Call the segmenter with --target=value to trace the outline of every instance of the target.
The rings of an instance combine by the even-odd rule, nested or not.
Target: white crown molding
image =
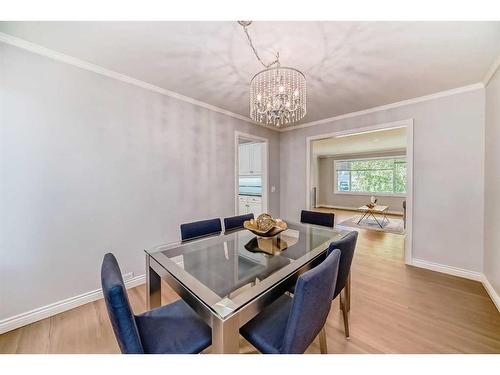
[[[494,61],[493,63],[488,70],[483,80],[484,86],[486,87],[489,83],[490,81],[493,77],[496,72],[500,67],[500,54]]]
[[[374,155],[374,157],[382,156],[386,155],[391,156],[402,156],[406,155],[406,148],[399,148],[395,149],[380,150],[365,152],[356,153],[340,154],[324,154],[316,155],[314,154],[312,155],[320,159],[329,158],[343,159],[346,158],[358,158],[370,157],[370,155]]]
[[[0,32],[0,41],[5,43],[54,60],[61,62],[114,79],[169,97],[185,102],[252,124],[272,130],[277,130],[277,128],[255,122],[248,117],[232,112],[193,98],[154,85],[132,77],[105,68],[100,66],[53,50],[17,37],[4,33]]]
[[[279,132],[297,130],[309,127],[333,122],[345,119],[364,115],[372,113],[418,103],[435,99],[449,96],[485,88],[484,84],[480,82],[477,83],[452,89],[414,98],[388,104],[363,110],[340,115],[295,126],[285,127],[287,128],[278,129]]]
[[[52,316],[77,307],[97,300],[103,298],[102,289],[99,289],[88,292],[53,303],[15,316],[4,319],[0,321],[0,334],[10,331]],[[125,287],[128,289],[144,284],[146,281],[146,276],[144,274],[130,279],[125,282]]]
[[[483,82],[473,84],[432,94],[396,102],[380,106],[327,118],[298,125],[281,128],[258,123],[247,117],[221,108],[193,98],[174,92],[105,68],[53,50],[17,37],[1,32],[0,33],[0,41],[37,54],[62,62],[111,78],[182,101],[219,113],[254,125],[279,132],[291,131],[332,122],[376,112],[408,105],[479,89],[484,88],[486,84],[491,78],[500,64],[500,56],[492,66],[489,71]]]
[[[464,278],[476,281],[483,281],[483,275],[479,272],[472,271],[456,267],[445,265],[424,260],[420,259],[413,258],[409,264],[413,266],[443,273]]]

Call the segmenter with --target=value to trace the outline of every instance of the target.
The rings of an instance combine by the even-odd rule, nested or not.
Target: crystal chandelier
[[[276,54],[276,58],[273,62],[266,64],[261,60],[253,44],[247,29],[252,21],[237,21],[243,28],[249,43],[257,59],[265,68],[253,77],[250,83],[250,115],[251,119],[257,122],[268,125],[273,125],[278,127],[296,122],[302,119],[307,113],[306,106],[306,82],[304,74],[296,69],[287,67],[281,67],[279,60],[279,53]]]

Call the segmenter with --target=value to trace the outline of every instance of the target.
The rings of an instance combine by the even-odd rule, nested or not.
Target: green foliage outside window
[[[380,159],[366,159],[354,160],[336,161],[337,187],[338,191],[362,192],[373,193],[398,194],[404,194],[406,191],[406,162],[405,158],[382,158]]]

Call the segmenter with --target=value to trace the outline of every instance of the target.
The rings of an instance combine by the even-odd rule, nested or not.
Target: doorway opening
[[[255,218],[262,213],[268,212],[268,139],[249,134],[239,132],[235,132],[235,215],[241,215],[253,213]]]
[[[350,228],[390,233],[404,236],[404,261],[411,265],[413,188],[413,119],[315,136],[307,138],[307,169],[306,206],[312,210],[337,211],[336,225]]]

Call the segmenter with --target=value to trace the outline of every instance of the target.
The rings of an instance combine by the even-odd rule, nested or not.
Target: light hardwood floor
[[[500,315],[481,284],[477,282],[404,265],[403,236],[361,229],[352,269],[352,294],[350,320],[352,337],[346,341],[343,331],[343,324],[337,300],[333,302],[326,328],[329,353],[500,353]],[[119,353],[103,300],[99,300],[7,333],[0,336],[0,353]],[[128,291],[134,312],[139,313],[145,311],[145,286],[140,286]],[[179,298],[164,284],[162,299],[165,304]],[[240,344],[240,353],[256,353],[255,349],[242,338]],[[336,210],[338,223],[356,213]],[[317,339],[306,352],[319,354],[319,343]]]

